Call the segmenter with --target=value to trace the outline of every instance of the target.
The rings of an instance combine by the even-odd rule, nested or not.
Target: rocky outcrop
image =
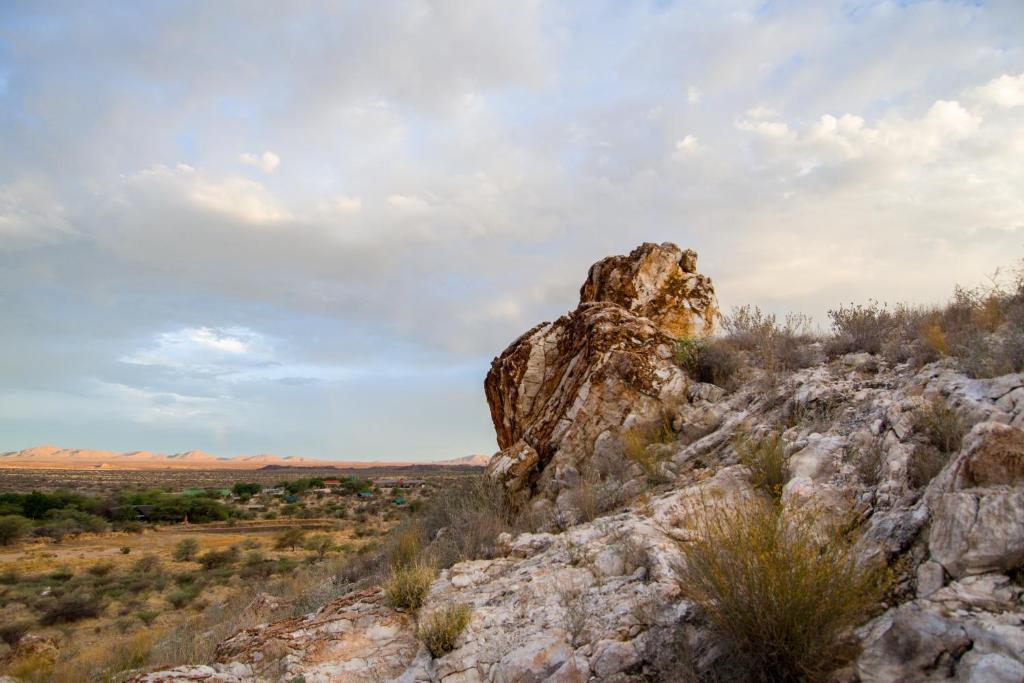
[[[552,503],[595,453],[618,449],[622,429],[671,421],[686,399],[687,378],[674,361],[674,346],[677,339],[711,332],[719,315],[711,279],[696,273],[696,254],[669,244],[656,245],[647,243],[625,256],[610,257],[593,265],[581,290],[579,307],[552,323],[543,323],[525,333],[494,360],[484,385],[500,449],[489,465],[488,471],[522,501],[536,495]]]
[[[449,653],[434,658],[416,639],[414,617],[385,606],[377,589],[351,593],[308,615],[240,631],[219,646],[215,663],[147,674],[146,681],[398,681],[402,683],[717,680],[731,656],[678,583],[681,547],[697,535],[695,510],[734,509],[741,499],[761,496],[734,448],[739,435],[776,431],[789,448],[787,480],[779,493],[782,506],[823,526],[841,524],[856,539],[855,552],[861,561],[883,560],[889,566],[891,588],[875,616],[856,630],[861,652],[834,680],[871,683],[944,680],[1024,682],[1024,374],[970,380],[948,360],[917,368],[860,352],[777,377],[756,376],[734,392],[686,380],[671,359],[677,332],[653,303],[673,298],[650,294],[676,279],[670,263],[693,276],[692,257],[669,245],[645,245],[629,256],[603,260],[592,269],[576,311],[528,332],[495,360],[486,384],[501,447],[488,472],[522,500],[559,510],[597,460],[623,463],[622,431],[655,422],[669,437],[642,447],[657,457],[656,488],[631,491],[604,518],[571,520],[554,530],[498,536],[496,553],[444,569],[430,587],[424,614],[454,602],[470,606],[471,619]],[[930,447],[915,415],[936,399],[951,407],[970,429],[956,452],[941,455],[930,479],[920,477],[916,459]],[[618,474],[631,485],[637,482],[634,463]],[[715,317],[701,314],[701,326]]]
[[[671,242],[659,245],[645,243],[626,256],[607,257],[592,266],[580,291],[580,303],[599,302],[615,303],[636,316],[647,318],[668,335],[678,338],[706,335],[713,331],[720,315],[711,279],[697,272],[697,254],[692,250],[681,250]]]

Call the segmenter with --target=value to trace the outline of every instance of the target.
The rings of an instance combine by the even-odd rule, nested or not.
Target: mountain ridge
[[[264,453],[231,457],[217,455],[198,450],[191,450],[178,453],[166,454],[145,450],[120,452],[94,449],[63,448],[49,443],[17,451],[0,452],[0,469],[82,469],[173,470],[226,469],[253,470],[271,466],[311,468],[360,469],[422,465],[483,467],[490,457],[477,454],[435,461],[404,460],[400,461],[371,461],[318,459],[292,455],[282,456]]]

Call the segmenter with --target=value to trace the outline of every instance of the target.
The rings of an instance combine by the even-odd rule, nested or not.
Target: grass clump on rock
[[[385,596],[389,604],[396,608],[417,611],[424,603],[436,573],[433,566],[421,560],[417,560],[409,565],[393,567],[383,585]]]
[[[427,648],[433,657],[439,657],[453,650],[458,637],[469,623],[471,616],[471,610],[468,605],[449,603],[432,612],[421,621],[417,634],[420,640]]]
[[[741,679],[767,683],[822,680],[857,655],[857,645],[852,630],[867,620],[883,596],[887,582],[882,568],[858,563],[848,538],[838,531],[816,528],[808,517],[785,515],[777,504],[756,498],[727,509],[706,509],[697,521],[698,540],[681,545],[685,562],[677,569],[685,597],[699,605],[709,625],[728,647],[728,656]]]
[[[743,436],[736,442],[735,447],[741,463],[750,469],[754,485],[776,499],[780,497],[788,476],[788,449],[781,435],[773,432],[762,436]]]

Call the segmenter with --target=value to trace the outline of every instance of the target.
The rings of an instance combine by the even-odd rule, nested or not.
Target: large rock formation
[[[977,683],[1022,683],[1024,673],[1024,374],[970,380],[948,359],[919,368],[859,352],[764,381],[750,381],[731,392],[687,381],[671,359],[679,334],[704,333],[717,317],[710,282],[693,273],[693,256],[670,245],[644,245],[627,257],[608,258],[593,267],[575,312],[531,330],[495,360],[486,387],[502,451],[492,459],[488,470],[522,500],[561,511],[561,501],[603,455],[622,463],[621,432],[634,426],[671,421],[671,434],[656,444],[660,487],[623,500],[592,521],[562,520],[559,533],[500,534],[489,557],[455,564],[439,573],[422,608],[426,614],[454,602],[468,605],[472,616],[450,652],[434,657],[416,640],[414,619],[385,605],[378,588],[350,593],[305,616],[243,630],[219,645],[216,663],[138,675],[135,680],[212,682],[378,680],[416,683],[728,680],[731,653],[678,581],[684,546],[700,533],[695,512],[734,509],[739,499],[768,495],[756,488],[734,445],[742,435],[777,430],[790,452],[785,483],[778,495],[785,511],[819,522],[848,524],[859,561],[884,560],[893,581],[879,612],[856,630],[860,654],[831,680],[870,683],[947,680]],[[934,445],[916,417],[936,399],[953,409],[970,430],[955,451],[941,456],[925,478],[914,463]]]
[[[593,265],[581,290],[579,307],[552,323],[541,323],[516,340],[493,362],[484,386],[501,451],[492,458],[488,471],[522,501],[537,493],[551,501],[575,478],[594,454],[618,448],[622,429],[671,420],[686,395],[687,378],[674,361],[675,341],[684,337],[709,334],[720,316],[711,279],[696,272],[696,253],[668,243],[660,245],[645,243],[626,256],[609,257]]]
[[[738,498],[759,495],[728,444],[752,424],[789,425],[782,434],[793,450],[782,504],[798,510],[817,503],[858,506],[862,520],[858,554],[864,558],[881,555],[893,565],[893,595],[882,613],[857,630],[864,651],[836,680],[870,683],[945,680],[979,683],[1024,681],[1024,588],[1021,584],[1022,513],[1017,504],[1023,486],[1019,459],[1024,438],[1024,374],[972,381],[940,362],[922,369],[886,367],[860,354],[802,370],[767,388],[751,383],[713,403],[725,415],[716,430],[692,442],[667,444],[678,478],[646,501],[558,533],[529,533],[503,539],[501,556],[459,563],[443,571],[431,586],[425,612],[454,601],[472,606],[472,618],[452,652],[434,659],[416,640],[413,620],[383,604],[377,589],[338,598],[313,614],[241,631],[218,647],[218,662],[137,676],[147,683],[202,681],[212,682],[382,680],[441,683],[523,681],[666,681],[686,670],[713,680],[730,658],[693,604],[684,599],[674,569],[683,559],[679,543],[694,538],[694,506],[732,506]],[[910,462],[923,437],[912,428],[914,412],[937,395],[976,425],[943,469],[925,488],[912,482]]]

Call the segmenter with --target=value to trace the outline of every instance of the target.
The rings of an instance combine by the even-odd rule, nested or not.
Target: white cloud
[[[773,121],[758,121],[740,120],[734,125],[739,129],[745,131],[753,132],[765,138],[778,139],[788,138],[792,132],[789,127],[785,122]]]
[[[247,223],[273,223],[291,218],[290,214],[276,197],[271,194],[261,183],[237,176],[217,176],[185,164],[178,164],[173,168],[161,165],[147,169],[127,179],[126,188],[159,204],[187,204],[204,211],[214,212]]]
[[[236,326],[217,328],[200,326],[183,328],[178,330],[157,334],[151,347],[139,350],[122,358],[122,362],[137,365],[197,369],[205,372],[236,370],[239,366],[268,363],[274,355],[272,346],[265,336],[249,328]]]
[[[687,134],[675,143],[675,148],[677,152],[687,154],[695,152],[698,148],[698,142],[697,137],[691,134]]]
[[[273,152],[268,150],[259,155],[251,153],[244,153],[240,155],[240,159],[243,163],[254,166],[268,173],[272,173],[277,168],[280,163],[280,157]]]
[[[698,87],[692,85],[687,88],[687,102],[690,104],[699,104],[702,99],[702,93]]]
[[[1012,108],[1024,105],[1024,73],[1017,76],[1003,75],[990,81],[984,85],[976,89],[976,93],[984,100],[1003,108]]]

